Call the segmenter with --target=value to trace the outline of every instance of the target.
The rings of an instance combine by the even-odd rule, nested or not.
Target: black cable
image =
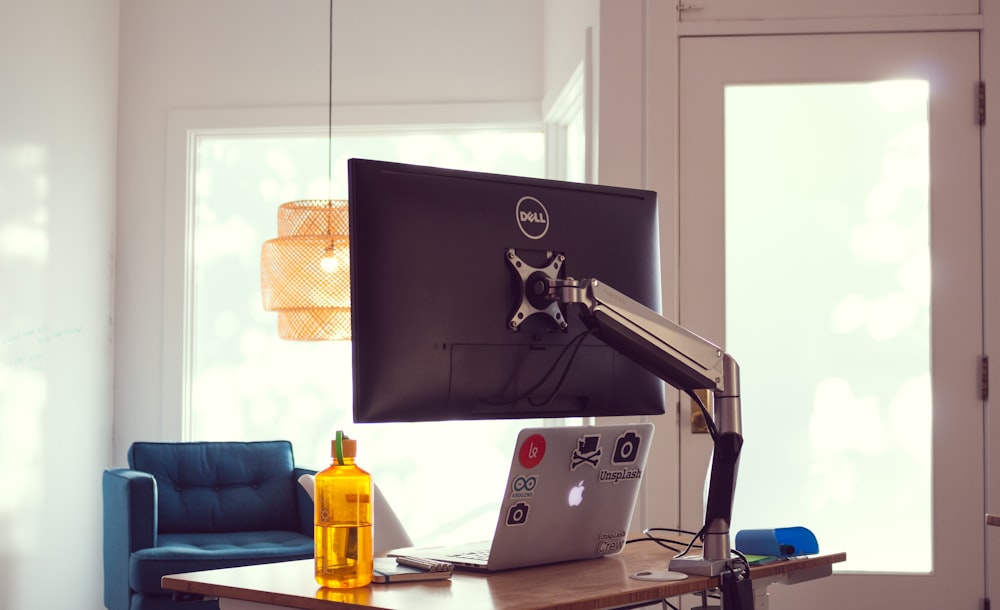
[[[549,368],[536,383],[518,395],[511,398],[481,398],[484,403],[494,406],[508,405],[523,399],[528,399],[530,404],[535,407],[544,406],[551,402],[561,388],[566,378],[577,353],[585,338],[595,332],[589,329],[573,337],[562,349]],[[554,389],[545,399],[540,401],[531,397],[532,393],[549,381],[555,371],[568,353],[569,359]]]
[[[707,524],[700,529],[698,533],[693,536],[687,546],[682,552],[675,556],[675,558],[683,557],[693,549],[691,548],[695,548],[695,541],[703,539],[707,526]]]
[[[669,532],[693,536],[697,536],[699,532],[675,528],[654,527],[644,528],[643,533],[644,535],[648,535],[649,532]]]
[[[747,575],[749,575],[750,569],[750,565],[749,561],[745,555],[741,552],[735,549],[731,549],[731,553],[737,556],[741,561],[744,565],[746,570]],[[729,569],[732,569],[731,565]]]
[[[640,542],[653,542],[662,547],[675,553],[680,552],[680,549],[671,545],[670,543],[683,544],[682,542],[675,540],[651,536],[647,536],[643,538],[638,538],[626,541],[626,544],[630,544]]]
[[[697,533],[682,529],[672,528],[653,527],[644,529],[642,533],[646,536],[646,539],[656,542],[660,546],[669,550],[675,553],[681,553],[681,549],[671,545],[670,543],[681,545],[685,544],[683,541],[655,536],[652,535],[651,532],[669,532],[687,535],[697,538]],[[701,545],[695,545],[695,548],[701,548]],[[692,547],[689,543],[688,550]]]
[[[692,390],[688,389],[684,389],[684,391],[700,409],[704,417],[712,439],[716,442],[718,435],[718,431],[713,418],[701,398]]]
[[[528,398],[529,402],[532,406],[539,407],[549,404],[555,397],[563,385],[568,374],[583,342],[586,337],[594,332],[593,330],[586,330],[573,338],[560,355],[547,374],[546,377],[555,369],[555,365],[561,360],[571,344],[573,346],[572,351],[560,377],[552,391],[544,401],[539,402],[529,396]],[[541,386],[546,379],[542,378],[529,392]]]
[[[696,544],[697,541],[702,539],[706,526],[697,532],[692,532],[687,530],[672,528],[656,528],[658,527],[647,528],[643,530],[644,538],[638,538],[626,541],[626,544],[649,541],[655,542],[659,545],[672,551],[678,553],[675,558],[682,557],[695,548],[702,548],[702,544]],[[682,552],[666,543],[684,544],[682,541],[654,536],[650,533],[656,531],[673,532],[692,536],[686,546]]]

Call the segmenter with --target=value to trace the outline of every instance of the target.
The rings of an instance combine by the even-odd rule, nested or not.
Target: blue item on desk
[[[783,557],[814,554],[818,553],[818,544],[815,535],[808,529],[804,527],[787,527],[783,528],[742,530],[737,533],[735,540],[737,550],[744,554]]]

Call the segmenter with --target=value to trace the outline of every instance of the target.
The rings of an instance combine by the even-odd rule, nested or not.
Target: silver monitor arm
[[[672,559],[669,570],[691,574],[715,576],[725,569],[731,557],[729,529],[740,453],[743,444],[740,394],[739,369],[735,359],[718,347],[596,279],[549,278],[544,279],[549,297],[561,303],[582,305],[581,319],[599,339],[678,389],[690,393],[697,388],[715,391],[715,419],[717,434],[715,439],[703,534],[704,544],[701,557],[687,556]]]

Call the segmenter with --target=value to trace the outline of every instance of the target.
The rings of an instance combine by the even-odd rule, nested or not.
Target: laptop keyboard
[[[481,550],[477,551],[473,551],[456,553],[449,556],[456,559],[461,559],[475,561],[480,561],[484,562],[488,561],[489,555],[489,550]]]

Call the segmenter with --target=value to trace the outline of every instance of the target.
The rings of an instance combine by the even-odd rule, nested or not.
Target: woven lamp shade
[[[278,312],[278,333],[281,338],[293,340],[350,340],[350,295],[348,213],[347,201],[333,200],[304,200],[281,204],[278,211],[278,237],[264,242],[261,254],[261,287],[264,310]]]

